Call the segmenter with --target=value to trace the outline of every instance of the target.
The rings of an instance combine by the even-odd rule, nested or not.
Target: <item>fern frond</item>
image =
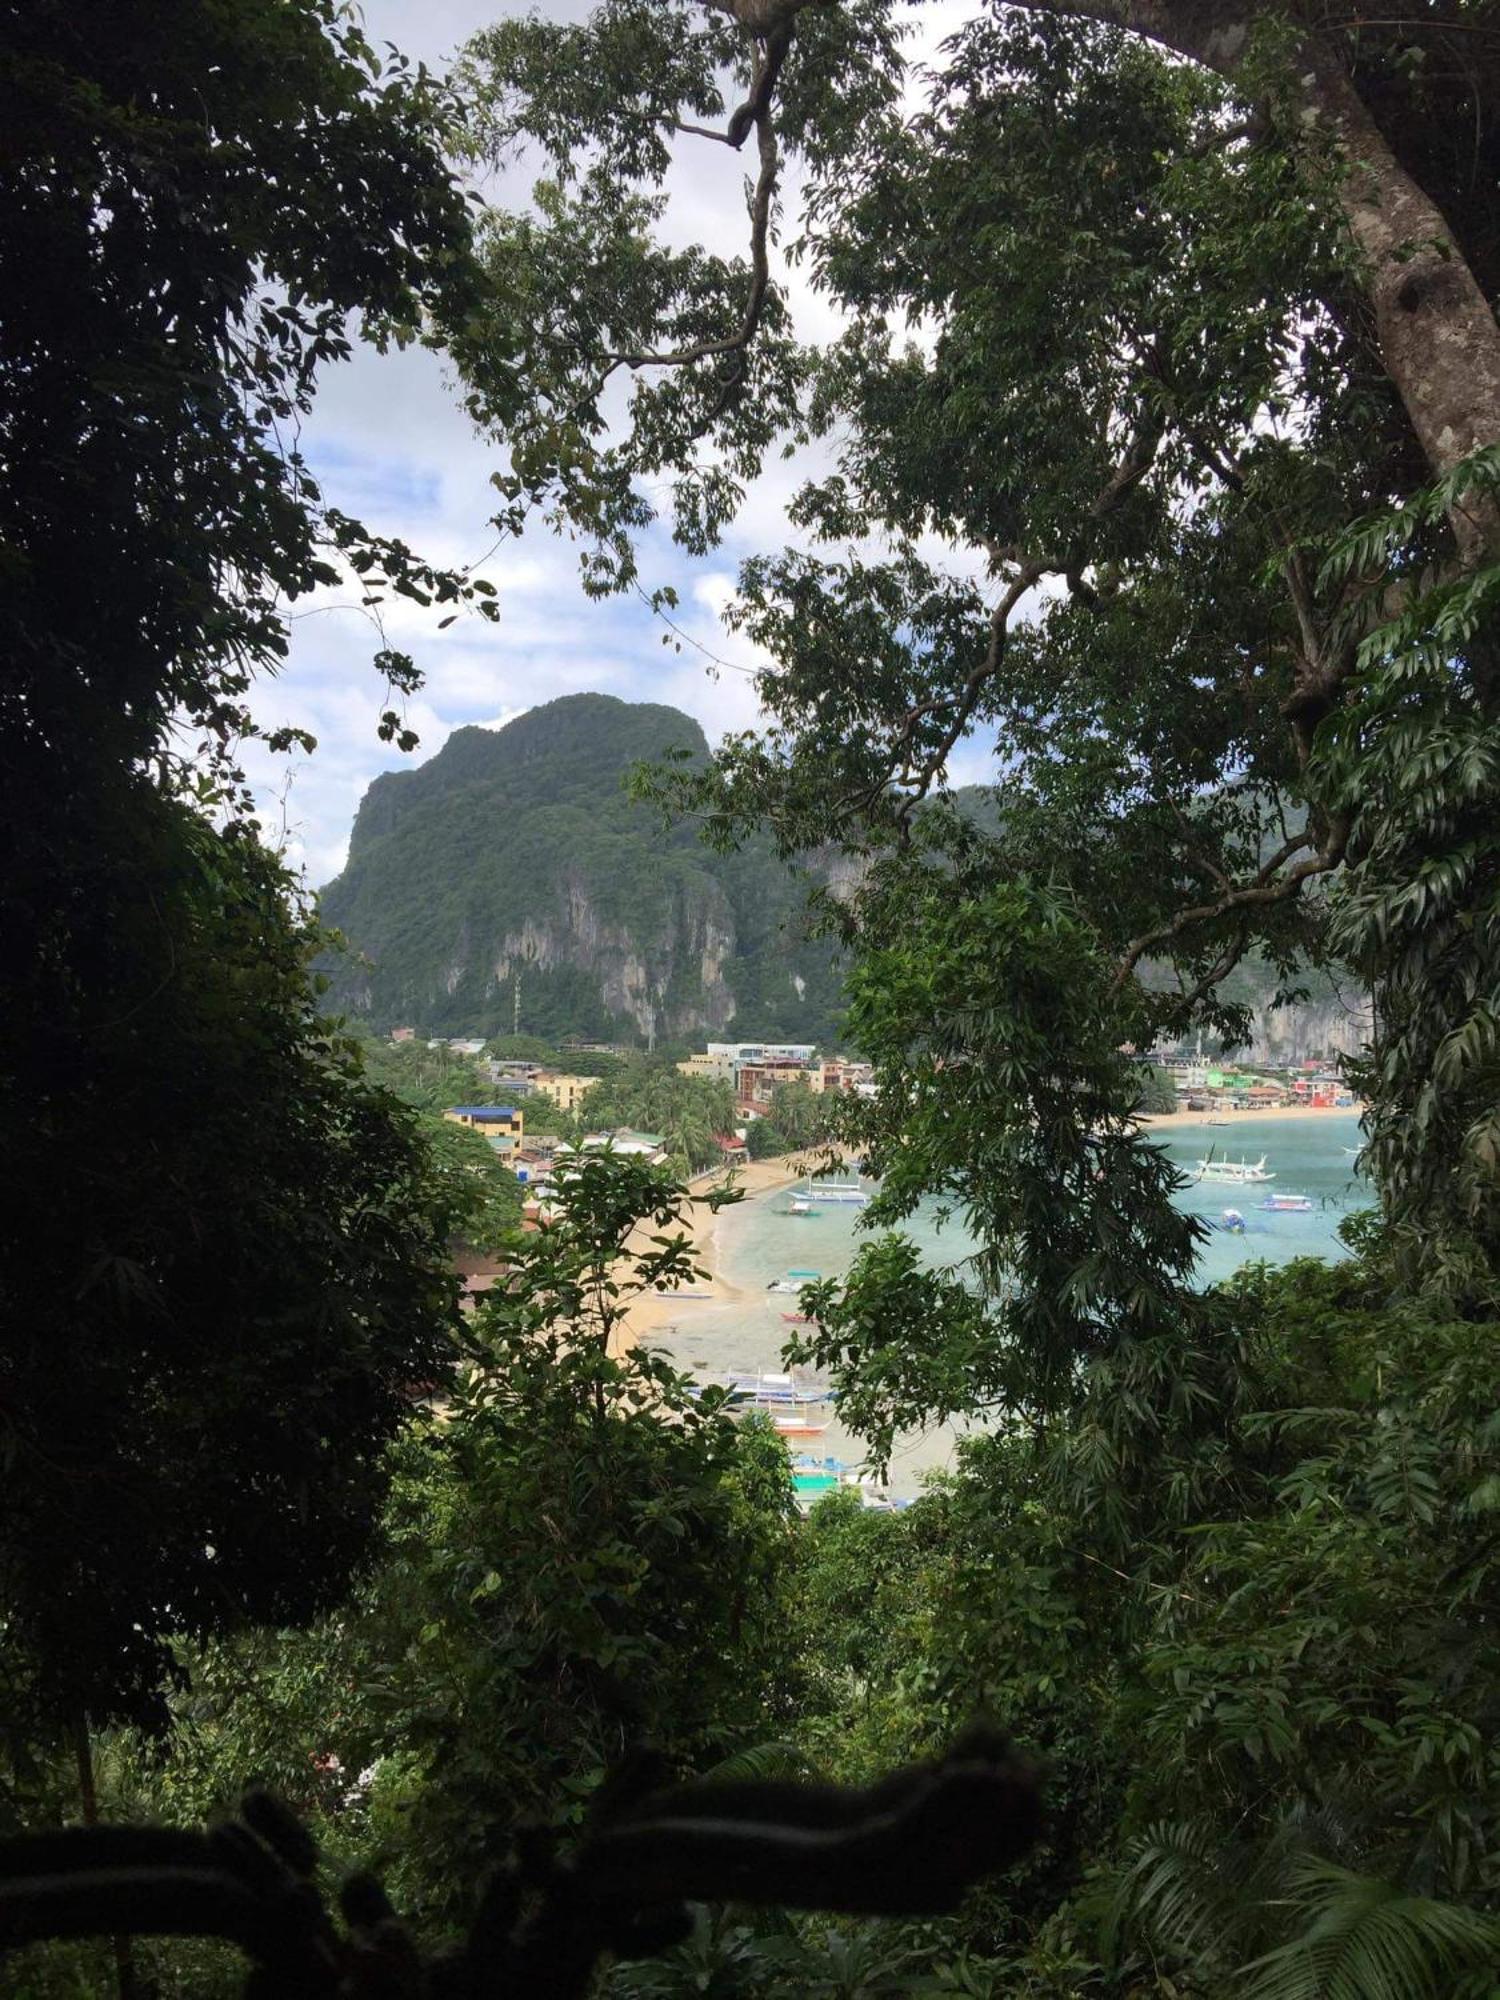
[[[1355,1874],[1321,1860],[1307,1859],[1300,1864],[1288,1905],[1298,1913],[1303,1927],[1293,1939],[1242,1968],[1243,2000],[1450,2000],[1462,1982],[1500,1970],[1500,1922],[1472,1909],[1406,1893],[1392,1884]]]

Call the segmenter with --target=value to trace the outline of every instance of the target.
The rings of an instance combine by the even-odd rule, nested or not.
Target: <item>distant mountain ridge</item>
[[[734,1029],[746,1038],[817,1039],[832,1035],[840,1005],[840,984],[828,945],[804,936],[801,889],[762,842],[725,857],[706,851],[691,826],[665,829],[657,812],[626,797],[626,771],[675,750],[706,761],[708,744],[697,722],[671,707],[582,693],[552,701],[497,730],[463,727],[425,765],[375,778],[358,809],[345,870],[321,892],[323,919],[343,932],[356,954],[331,963],[335,1001],[379,1029],[409,1023],[434,1032],[504,1033],[515,1021],[518,980],[522,1030],[550,1035],[619,1033],[683,1037]]]

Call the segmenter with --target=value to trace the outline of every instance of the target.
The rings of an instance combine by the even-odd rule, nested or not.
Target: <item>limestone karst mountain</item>
[[[321,895],[324,919],[344,932],[353,952],[333,964],[335,1001],[379,1029],[408,1021],[431,1031],[498,1033],[513,1026],[518,980],[522,1030],[544,1034],[633,1034],[681,1037],[723,1031],[790,1039],[824,1038],[836,1023],[840,989],[828,946],[805,936],[802,888],[762,845],[726,857],[707,852],[690,825],[664,830],[658,814],[627,797],[622,780],[632,765],[676,749],[704,759],[709,749],[698,723],[673,708],[581,693],[548,703],[498,730],[461,727],[425,765],[375,778],[358,810],[346,868]]]

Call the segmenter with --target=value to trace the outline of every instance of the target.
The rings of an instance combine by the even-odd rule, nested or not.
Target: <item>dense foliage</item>
[[[699,1172],[724,1160],[715,1138],[733,1134],[737,1116],[731,1084],[682,1075],[670,1059],[639,1056],[586,1093],[579,1111],[585,1127],[615,1131],[626,1127],[658,1137],[681,1172]]]
[[[330,964],[337,997],[374,1024],[501,1036],[514,1027],[552,1043],[573,1035],[632,1041],[715,1028],[732,1017],[736,1035],[824,1034],[839,1001],[829,945],[807,938],[798,891],[761,840],[730,858],[707,854],[689,826],[664,830],[659,815],[627,794],[625,779],[635,764],[677,752],[702,765],[708,749],[699,725],[675,709],[578,694],[548,704],[495,731],[463,727],[424,766],[376,778],[358,810],[347,867],[322,895],[323,915],[347,935],[353,950]]]
[[[449,100],[422,72],[383,64],[332,3],[116,6],[8,8],[0,95],[0,652],[0,927],[5,937],[0,1145],[8,1169],[0,1218],[0,1611],[6,1664],[51,1721],[153,1713],[172,1638],[259,1619],[302,1618],[339,1598],[365,1549],[409,1383],[443,1377],[453,1318],[445,1213],[408,1114],[367,1087],[320,1013],[308,972],[314,941],[288,876],[258,844],[234,760],[250,679],[286,655],[286,603],[351,565],[376,589],[459,605],[483,593],[327,508],[288,439],[310,404],[318,368],[349,353],[354,314],[396,339],[438,314],[459,325],[478,295],[466,204],[440,149]],[[383,650],[376,667],[394,688],[413,684],[412,662]]]
[[[606,1785],[713,1767],[868,1777],[989,1710],[1047,1760],[1046,1845],[949,1920],[886,1930],[709,1913],[674,1955],[606,1975],[619,1994],[1014,1993],[1032,2000],[1480,2000],[1500,1963],[1497,1593],[1496,683],[1500,338],[1493,319],[1500,24],[1483,0],[1354,17],[1136,0],[1007,7],[962,21],[911,106],[894,17],[879,0],[824,7],[610,0],[584,23],[505,20],[470,51],[466,144],[541,149],[549,174],[527,211],[484,221],[484,304],[421,79],[375,86],[358,38],[322,10],[237,3],[146,42],[147,88],[101,16],[75,42],[45,7],[21,72],[22,168],[5,251],[42,221],[108,268],[75,321],[0,289],[31,350],[4,380],[17,658],[7,904],[34,959],[13,1029],[41,1081],[5,1100],[41,1166],[12,1208],[6,1406],[7,1816],[25,1824],[66,1810],[58,1707],[157,1722],[100,1745],[105,1809],[190,1816],[264,1774],[443,1935],[527,1817],[567,1842]],[[441,1240],[466,1163],[442,1163],[318,1019],[286,884],[242,827],[221,834],[145,772],[171,705],[228,734],[237,676],[278,648],[276,594],[314,578],[315,496],[269,452],[240,391],[291,401],[361,303],[395,327],[445,322],[479,415],[504,431],[506,509],[541,501],[590,538],[588,587],[625,583],[656,492],[693,548],[713,540],[772,442],[817,432],[833,456],[792,509],[803,541],[746,567],[740,619],[772,661],[760,684],[771,727],[657,785],[704,812],[718,860],[654,833],[650,879],[621,866],[630,804],[600,787],[636,710],[559,704],[379,787],[341,892],[375,923],[374,863],[409,870],[396,970],[412,981],[502,894],[486,813],[556,893],[575,834],[604,921],[672,928],[698,884],[816,853],[874,1096],[837,1112],[882,1183],[849,1274],[806,1288],[809,1326],[791,1352],[833,1375],[840,1419],[883,1465],[904,1429],[950,1417],[970,1429],[955,1466],[900,1515],[839,1492],[797,1521],[781,1441],[628,1340],[628,1298],[696,1279],[677,1182],[636,1160],[583,1154],[564,1177],[559,1221],[517,1239],[440,1410],[400,1419],[399,1386],[442,1368]],[[1377,1209],[1350,1231],[1352,1257],[1195,1288],[1196,1231],[1136,1114],[1154,1037],[1241,1028],[1252,963],[1292,984],[1308,964],[1351,965],[1378,1001],[1364,1083]],[[655,239],[672,146],[689,128],[756,149],[748,264]],[[655,1130],[692,1167],[728,1122],[727,1091],[641,1057],[602,1078],[588,1117]],[[798,350],[769,266],[784,147],[800,156],[805,257],[845,328],[821,353]],[[979,1248],[964,1271],[933,1271],[899,1228],[924,1202],[957,1209]],[[184,361],[159,322],[199,252],[232,264]],[[948,758],[977,729],[1003,752],[989,810],[946,792]],[[335,522],[333,539],[425,595],[461,592]],[[160,74],[187,126],[187,183],[150,90]],[[110,594],[76,588],[77,536],[102,545]],[[772,1116],[809,1137],[830,1108],[781,1092]],[[134,404],[100,374],[155,340]],[[573,722],[609,716],[584,793]],[[260,265],[310,306],[251,301]],[[635,378],[623,430],[606,425],[616,375]],[[202,490],[170,448],[203,444]],[[207,1968],[165,1949],[168,1983]],[[655,710],[630,755],[663,749]]]
[[[845,1127],[847,1107],[835,1092],[815,1092],[804,1082],[778,1084],[764,1116],[753,1121],[747,1131],[747,1147],[752,1158],[768,1158],[800,1150],[809,1150],[837,1138]]]

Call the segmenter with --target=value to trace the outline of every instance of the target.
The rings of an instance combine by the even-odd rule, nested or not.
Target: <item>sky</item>
[[[349,591],[331,590],[292,606],[290,659],[275,679],[261,684],[252,703],[259,722],[304,728],[318,740],[314,754],[274,758],[251,744],[246,763],[260,795],[266,833],[314,888],[342,868],[355,810],[373,776],[430,759],[454,729],[467,724],[498,725],[549,699],[585,690],[674,705],[698,719],[710,741],[758,721],[752,670],[764,663],[743,637],[726,632],[721,621],[743,557],[799,539],[784,518],[785,504],[807,468],[775,463],[752,490],[731,536],[708,558],[691,560],[655,530],[644,539],[641,569],[645,589],[673,584],[682,602],[673,620],[696,646],[678,641],[638,598],[587,599],[578,582],[577,547],[541,528],[496,547],[490,479],[498,456],[463,415],[444,361],[422,350],[380,354],[361,346],[349,362],[325,371],[300,443],[328,501],[381,533],[399,536],[427,560],[469,567],[495,584],[501,615],[498,626],[467,615],[439,633],[440,612],[387,604],[383,641]],[[679,163],[669,184],[672,234],[742,254],[746,235],[742,160],[728,149],[688,140],[693,156]],[[443,70],[468,36],[499,16],[494,0],[364,0],[365,33]],[[376,730],[387,695],[369,660],[383,642],[413,654],[426,685],[404,708],[421,746],[409,756],[379,742]],[[783,267],[800,332],[814,336],[835,330],[826,305]],[[971,748],[952,767],[959,782],[982,777],[987,759]],[[581,0],[548,0],[542,11],[577,18],[587,11]]]

